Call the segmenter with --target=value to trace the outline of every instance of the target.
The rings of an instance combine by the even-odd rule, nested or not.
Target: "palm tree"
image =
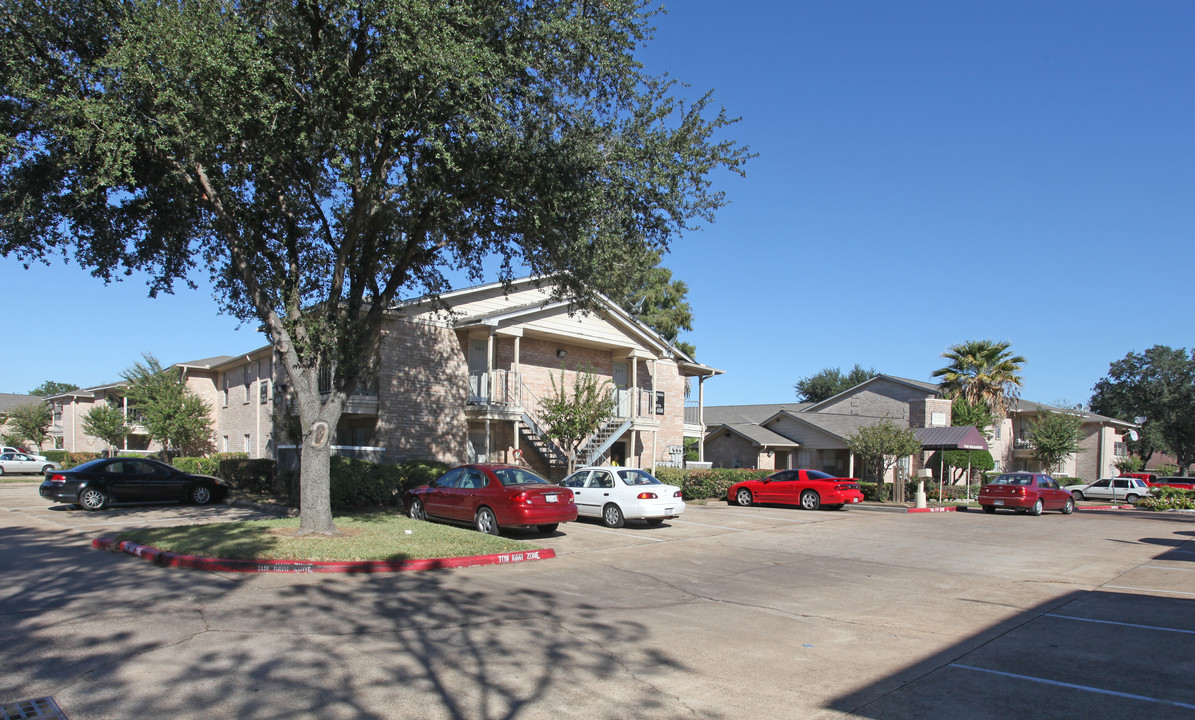
[[[962,397],[971,403],[984,402],[997,418],[1003,418],[1019,396],[1019,391],[1023,383],[1019,372],[1026,359],[1020,356],[1015,356],[1008,350],[1010,343],[985,340],[973,340],[953,346],[941,356],[949,359],[951,364],[932,373],[934,378],[941,378],[940,387],[945,395],[952,398]]]

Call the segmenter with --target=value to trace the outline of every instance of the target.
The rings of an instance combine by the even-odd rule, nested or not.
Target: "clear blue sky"
[[[824,368],[862,366],[926,381],[948,345],[971,339],[1007,340],[1026,359],[1024,397],[1042,402],[1084,403],[1111,361],[1156,344],[1195,347],[1192,300],[1195,296],[1195,3],[1148,0],[1117,2],[792,2],[682,0],[657,20],[656,38],[640,55],[650,68],[689,83],[694,96],[712,88],[716,101],[743,120],[729,132],[760,155],[749,164],[746,178],[718,177],[731,202],[711,227],[678,239],[664,264],[689,285],[696,329],[683,338],[697,345],[699,359],[727,372],[705,385],[710,405],[793,401],[793,383]],[[24,392],[49,379],[89,385],[113,381],[146,350],[168,363],[242,352],[264,345],[262,336],[217,313],[209,293],[187,291],[150,301],[139,280],[106,287],[74,266],[24,269],[13,260],[0,260],[0,277],[14,329],[0,365],[0,392]]]

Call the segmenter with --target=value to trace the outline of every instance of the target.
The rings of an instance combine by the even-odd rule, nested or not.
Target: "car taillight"
[[[58,474],[53,474],[48,477],[50,482],[59,483],[65,483],[66,479],[64,475]]]
[[[1013,489],[1015,495],[1023,496],[1026,495],[1027,490],[1023,487],[1017,487]]]
[[[656,499],[659,497],[653,492],[642,492],[637,495],[637,499],[643,500],[652,499]]]
[[[531,504],[531,499],[526,491],[522,491],[512,496],[512,501],[517,504]]]
[[[841,491],[843,490],[858,489],[858,485],[851,483],[837,484],[834,489]]]
[[[675,490],[673,497],[680,498],[683,496],[682,491],[678,490],[676,492]]]

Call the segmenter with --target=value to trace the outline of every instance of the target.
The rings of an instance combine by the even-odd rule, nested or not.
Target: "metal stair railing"
[[[615,416],[610,419],[584,446],[579,454],[584,457],[586,465],[593,465],[632,425],[632,418],[623,418]]]
[[[523,407],[521,432],[531,443],[536,452],[547,462],[550,467],[568,467],[568,456],[555,442],[548,438],[540,420],[530,411],[531,404],[524,402]],[[524,397],[533,400],[536,408],[540,402],[533,392],[520,380],[519,384]]]

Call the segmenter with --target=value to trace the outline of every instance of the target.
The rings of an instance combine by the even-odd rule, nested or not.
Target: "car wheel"
[[[738,505],[746,507],[751,505],[753,501],[753,497],[751,491],[745,488],[741,488],[736,494],[735,498]]]
[[[619,528],[624,525],[625,519],[621,510],[616,504],[610,503],[603,508],[602,519],[604,525],[611,528]]]
[[[808,510],[817,510],[820,506],[820,498],[816,491],[810,490],[806,490],[800,494],[800,504],[803,509]]]
[[[96,511],[103,509],[108,504],[108,497],[103,491],[97,488],[87,487],[79,495],[79,503],[85,510]]]
[[[646,523],[651,526],[659,526],[664,522],[664,518],[647,518]]]
[[[203,484],[198,484],[191,489],[188,495],[188,499],[192,504],[199,505],[204,505],[209,504],[212,500],[213,494],[210,486]]]
[[[1128,494],[1125,499],[1127,503],[1135,505],[1139,499],[1139,496],[1135,494]]]
[[[408,516],[412,519],[422,521],[428,519],[422,502],[417,498],[412,498],[408,506]]]
[[[500,535],[500,529],[493,511],[486,507],[482,507],[477,512],[475,516],[475,528],[480,532],[492,535]]]
[[[4,470],[2,466],[0,466],[0,476],[3,476],[4,474]]]
[[[549,533],[554,533],[558,529],[559,523],[550,523],[550,524],[537,525],[537,530],[542,533],[548,534]]]
[[[1030,514],[1036,516],[1040,516],[1044,508],[1043,501],[1039,498],[1035,503],[1030,510]]]
[[[993,505],[981,505],[984,512],[988,514],[995,514],[997,508]]]
[[[1081,501],[1085,499],[1083,492],[1077,490],[1071,492],[1072,496],[1075,501]]]
[[[48,464],[43,466],[41,470],[41,474],[46,475],[54,469],[53,465]]]
[[[1073,512],[1075,507],[1073,498],[1068,498],[1063,507],[1062,512],[1063,514],[1068,515]]]

